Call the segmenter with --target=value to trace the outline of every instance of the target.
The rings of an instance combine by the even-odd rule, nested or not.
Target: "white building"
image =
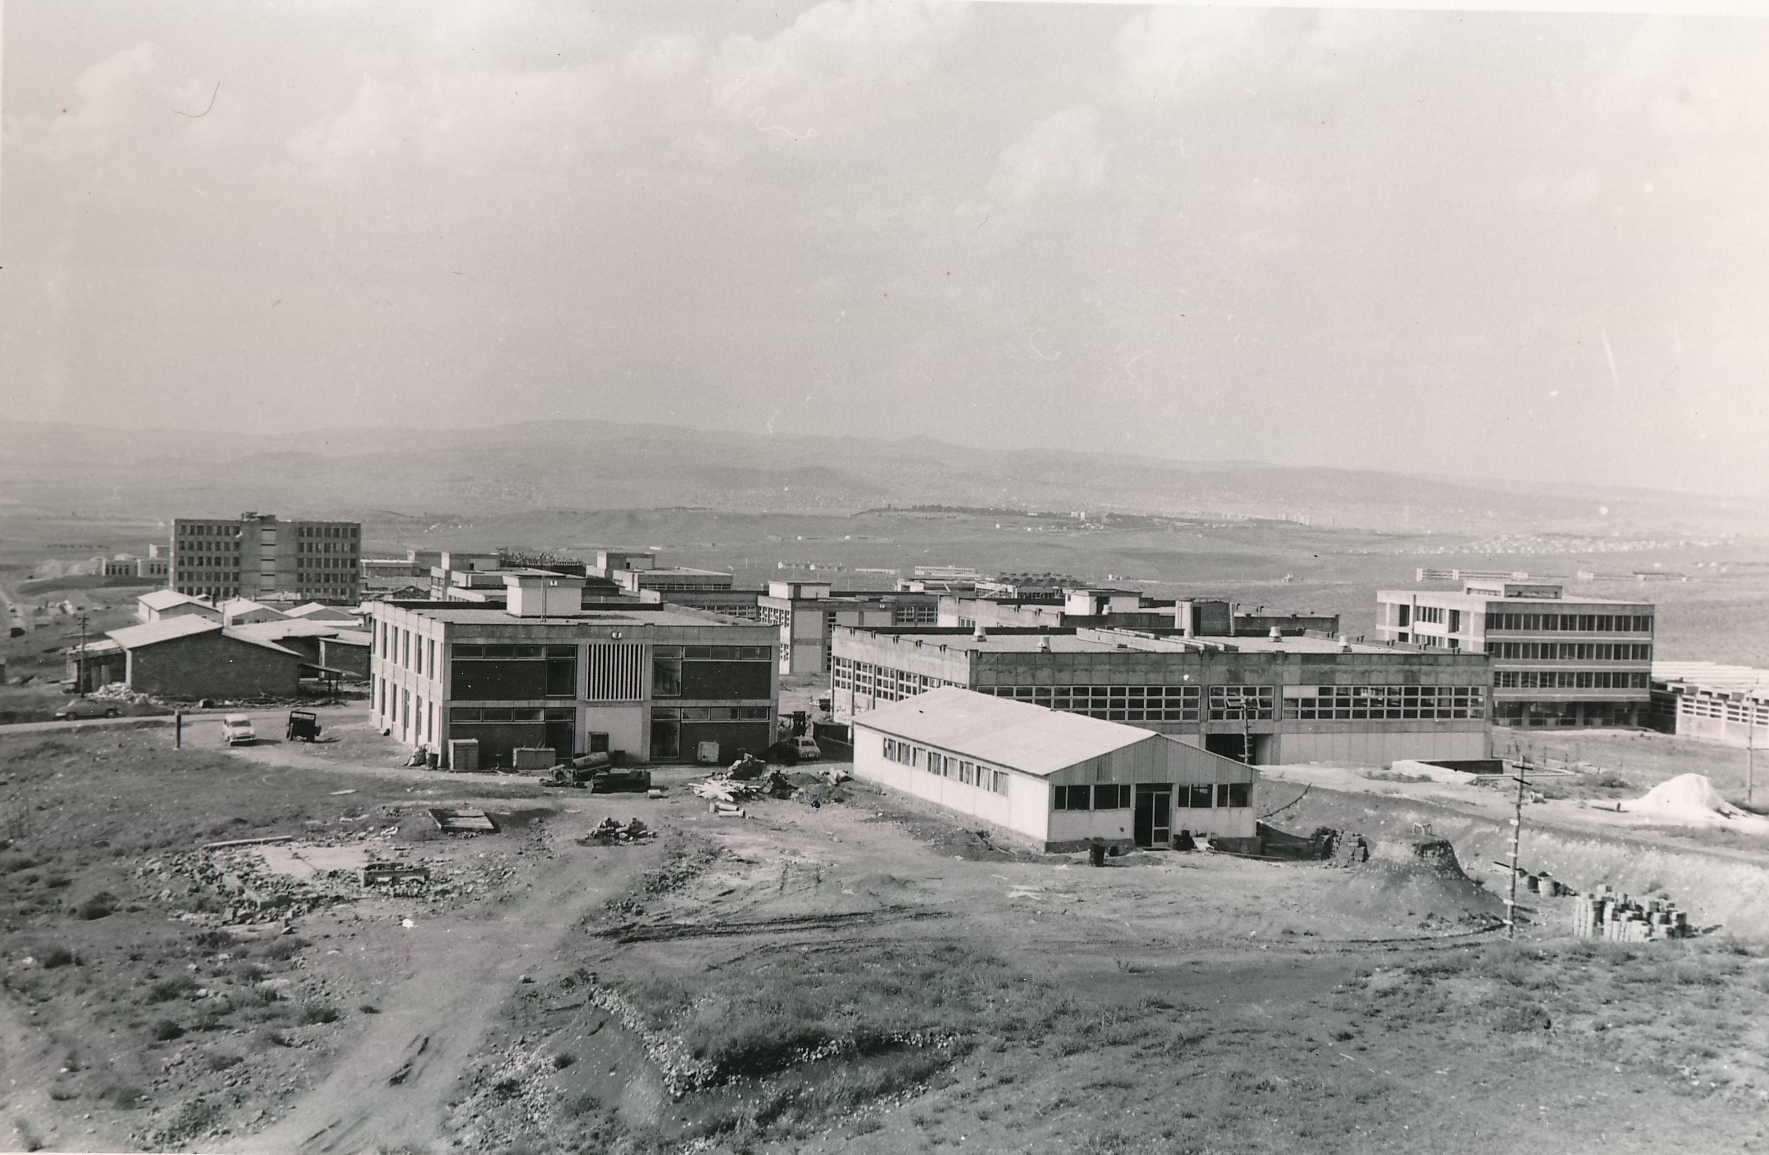
[[[1166,847],[1179,832],[1241,838],[1255,837],[1256,769],[1144,729],[947,686],[859,715],[853,724],[855,776],[939,805],[969,821],[983,822],[1049,852],[1083,849],[1096,840],[1119,846]]]

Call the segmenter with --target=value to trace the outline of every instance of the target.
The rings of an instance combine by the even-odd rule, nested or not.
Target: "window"
[[[1175,787],[1174,802],[1175,806],[1181,808],[1206,809],[1211,808],[1213,791],[1212,785],[1204,784],[1182,785]]]
[[[1075,786],[1056,786],[1054,792],[1054,809],[1077,811],[1091,809],[1092,787],[1083,785]]]
[[[682,647],[656,646],[653,651],[653,678],[652,697],[680,697],[682,693]]]
[[[989,770],[980,767],[978,772],[988,774],[991,779],[991,787],[992,792],[1006,796],[1009,792],[1008,780],[1009,776],[1006,771],[996,770]]]
[[[1132,804],[1132,787],[1128,785],[1094,785],[1093,810],[1104,810],[1129,809]]]

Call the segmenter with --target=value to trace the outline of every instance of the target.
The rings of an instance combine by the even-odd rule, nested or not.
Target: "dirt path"
[[[566,854],[493,921],[420,922],[404,931],[410,945],[408,960],[367,1033],[281,1121],[235,1146],[241,1152],[348,1152],[374,1150],[445,1150],[447,1102],[468,1059],[495,1021],[505,995],[525,974],[556,962],[564,935],[588,910],[626,887],[654,855],[642,852],[624,856],[610,868],[589,875]]]

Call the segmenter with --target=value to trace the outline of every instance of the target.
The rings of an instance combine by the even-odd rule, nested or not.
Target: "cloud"
[[[1099,113],[1091,107],[1081,106],[1061,111],[1037,123],[1001,152],[980,201],[968,201],[959,207],[960,216],[988,222],[997,235],[1012,235],[1077,208],[1077,202],[1106,186],[1110,152],[1101,136]]]
[[[1113,41],[1119,64],[1115,95],[1130,106],[1240,99],[1266,90],[1301,88],[1349,79],[1371,64],[1397,59],[1403,46],[1402,26],[1395,14],[1338,9],[1316,11],[1175,7],[1154,7],[1127,20]]]

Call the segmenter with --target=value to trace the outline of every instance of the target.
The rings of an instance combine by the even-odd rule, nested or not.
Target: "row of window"
[[[1055,786],[1053,793],[1053,811],[1115,810],[1132,808],[1133,802],[1133,787],[1129,785],[1094,785]],[[1226,784],[1179,784],[1172,788],[1172,806],[1189,809],[1228,808],[1246,808],[1252,806],[1252,787],[1250,783],[1230,783]]]
[[[1018,686],[979,687],[979,692],[1106,720],[1129,722],[1194,722],[1198,720],[1203,694],[1199,686],[1081,686],[1034,687]]]
[[[1532,632],[1568,631],[1597,632],[1650,633],[1653,628],[1653,617],[1648,615],[1492,613],[1487,615],[1487,631]]]
[[[1544,642],[1497,642],[1487,646],[1490,656],[1501,659],[1518,660],[1643,661],[1651,660],[1651,645],[1642,643],[1566,643]]]
[[[1008,793],[1008,773],[981,763],[959,758],[887,737],[883,741],[884,758],[912,767],[923,769],[933,775],[957,780],[960,784],[967,785],[1004,795]]]
[[[449,707],[449,717],[451,724],[563,721],[574,721],[576,712],[573,708],[510,707]]]
[[[652,715],[653,720],[682,721],[769,721],[772,716],[772,708],[765,706],[737,706],[733,707],[673,707],[653,708]]]
[[[319,538],[355,541],[360,537],[360,527],[356,525],[312,525],[304,524],[297,526],[296,536],[302,538]]]
[[[1649,684],[1648,672],[1547,670],[1543,671],[1495,671],[1493,685],[1500,688],[1579,689],[1647,689]]]
[[[1485,717],[1485,693],[1483,687],[1457,686],[1284,686],[1284,718],[1294,720],[1445,720]]]

